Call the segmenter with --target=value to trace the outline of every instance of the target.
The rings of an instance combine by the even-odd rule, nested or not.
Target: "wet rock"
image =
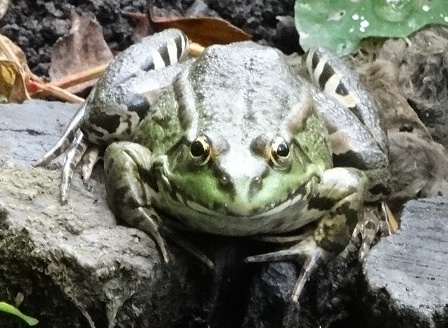
[[[194,321],[204,313],[197,300],[203,296],[203,290],[198,280],[206,281],[211,272],[173,245],[170,249],[173,255],[170,265],[162,263],[153,240],[140,231],[118,225],[105,204],[103,184],[92,180],[86,187],[75,174],[68,205],[61,206],[58,201],[60,172],[39,168],[31,168],[30,164],[44,153],[59,137],[61,128],[66,124],[74,112],[74,106],[31,100],[23,105],[0,105],[0,141],[2,156],[0,167],[0,299],[12,303],[19,292],[25,297],[20,309],[40,320],[43,327],[139,327],[159,326],[171,327],[180,322],[186,323]],[[14,318],[9,321],[2,321],[2,327],[15,327]]]
[[[363,264],[367,288],[364,300],[364,309],[367,316],[365,324],[369,327],[421,327],[444,328],[448,326],[448,200],[441,198],[410,201],[404,208],[400,230],[395,234],[383,239],[371,250]]]

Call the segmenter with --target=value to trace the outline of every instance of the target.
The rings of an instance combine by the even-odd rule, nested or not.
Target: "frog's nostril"
[[[230,176],[227,174],[222,174],[220,178],[219,179],[219,183],[223,188],[227,188],[231,187],[232,183]]]
[[[260,176],[255,176],[252,180],[250,184],[250,185],[249,189],[250,195],[254,195],[256,193],[261,189],[262,185],[262,177]]]

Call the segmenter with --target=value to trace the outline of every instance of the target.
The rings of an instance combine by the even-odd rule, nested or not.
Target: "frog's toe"
[[[72,146],[80,132],[79,128],[85,113],[86,105],[85,101],[84,104],[78,109],[64,133],[53,147],[41,158],[34,163],[32,167],[42,167],[48,165],[52,160],[61,155],[70,147]]]
[[[87,147],[86,143],[84,141],[84,135],[79,129],[76,134],[75,138],[72,143],[68,149],[64,162],[62,172],[61,182],[60,187],[60,201],[63,205],[67,203],[69,189],[71,184],[71,181],[74,171],[82,157]]]
[[[302,241],[298,244],[293,246],[288,249],[264,254],[246,257],[246,262],[286,261],[299,261],[305,259],[305,261],[298,278],[296,281],[291,297],[293,302],[297,302],[302,292],[306,282],[307,282],[311,275],[321,263],[327,262],[336,256],[337,254],[331,252],[324,249],[318,245],[312,236],[310,236]]]
[[[159,232],[159,228],[157,215],[152,210],[141,207],[132,208],[128,207],[129,208],[124,209],[123,214],[126,214],[128,216],[128,220],[133,220],[133,224],[131,225],[148,234],[156,243],[161,253],[165,263],[169,263],[169,258],[165,241]]]
[[[363,214],[359,220],[353,232],[352,239],[356,239],[359,234],[361,237],[361,244],[358,256],[361,261],[368,252],[374,243],[375,237],[379,230],[380,225],[380,221],[379,214],[376,207],[366,206],[363,210]]]
[[[385,202],[381,202],[381,212],[378,208],[371,206],[365,206],[363,210],[363,214],[356,227],[353,233],[352,239],[356,240],[357,236],[361,235],[361,244],[358,257],[362,261],[373,245],[378,232],[380,232],[382,236],[394,233],[398,228],[398,224],[388,206]]]
[[[99,154],[100,150],[98,146],[94,145],[90,145],[83,157],[82,160],[82,173],[83,181],[85,182],[89,181],[94,167],[97,162],[98,162],[100,158]]]

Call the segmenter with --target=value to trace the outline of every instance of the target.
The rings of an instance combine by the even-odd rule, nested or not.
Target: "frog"
[[[307,280],[320,264],[328,262],[342,252],[350,242],[356,226],[363,218],[365,205],[379,201],[387,191],[389,178],[387,137],[376,102],[351,70],[327,50],[319,48],[309,50],[302,58],[307,76],[297,74],[279,50],[250,41],[208,46],[198,58],[188,59],[189,40],[180,30],[169,29],[150,36],[119,54],[113,61],[74,116],[61,138],[34,166],[46,166],[58,156],[65,154],[60,191],[62,204],[67,202],[71,178],[77,166],[81,165],[84,179],[88,179],[100,153],[104,150],[104,168],[107,203],[117,218],[126,224],[144,231],[154,239],[164,261],[170,260],[163,232],[178,229],[226,236],[255,237],[272,236],[280,239],[284,236],[299,235],[298,242],[268,253],[246,257],[246,262],[281,261],[300,261],[304,263],[291,296],[292,301],[297,302]]]

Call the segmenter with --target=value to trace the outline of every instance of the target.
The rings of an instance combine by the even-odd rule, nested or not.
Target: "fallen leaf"
[[[218,17],[194,17],[190,18],[186,17],[175,17],[171,16],[165,17],[156,17],[153,12],[153,6],[152,1],[148,1],[148,19],[149,23],[154,29],[158,31],[170,28],[177,28],[183,31],[191,41],[198,43],[204,46],[208,46],[214,44],[226,44],[234,42],[249,40],[251,39],[251,35],[238,28],[227,21]]]
[[[27,99],[30,99],[29,95],[27,91],[25,79],[25,75],[23,71],[20,66],[15,63],[11,61],[5,60],[0,60],[0,94],[4,96],[9,102],[22,102]]]
[[[202,18],[179,18],[175,20],[167,21],[159,21],[155,23],[160,29],[177,28],[183,31],[191,41],[198,43],[204,46],[209,46],[213,44],[226,44],[241,41],[250,40],[251,36],[245,32],[226,21],[220,18],[210,17],[206,17]]]
[[[21,49],[17,46],[8,38],[0,34],[0,94],[4,96],[8,101],[15,102],[21,102],[27,99],[31,99],[27,91],[26,84],[32,74],[27,64],[25,55]]]
[[[69,35],[63,37],[58,40],[53,48],[51,64],[49,71],[49,75],[53,84],[58,84],[57,80],[66,79],[71,75],[97,67],[108,63],[113,59],[113,55],[104,39],[102,32],[102,28],[93,16],[87,14],[80,16],[72,11],[72,27]],[[96,80],[89,81],[70,87],[67,90],[74,93],[79,92],[90,86],[95,84]]]

